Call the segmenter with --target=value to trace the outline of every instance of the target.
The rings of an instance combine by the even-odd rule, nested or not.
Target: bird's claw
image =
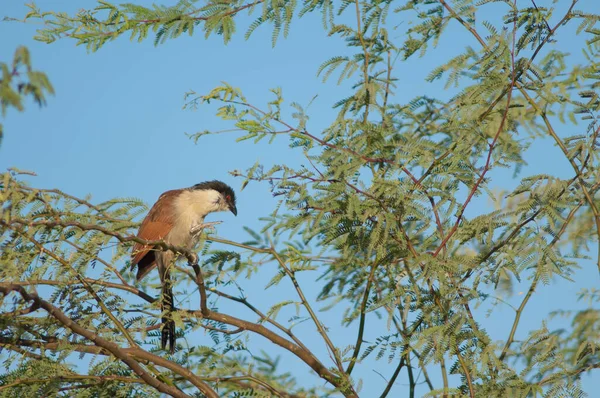
[[[219,224],[223,222],[221,221],[214,221],[212,222],[202,223],[192,227],[190,232],[194,235],[197,234],[206,229],[213,231],[215,230],[214,226]]]

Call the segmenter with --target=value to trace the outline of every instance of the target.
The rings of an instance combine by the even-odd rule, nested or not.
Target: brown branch
[[[0,337],[0,347],[2,347],[18,353],[25,357],[31,358],[35,360],[43,360],[44,358],[43,356],[35,353],[33,353],[27,350],[17,346],[12,346],[8,344],[3,343],[2,341],[3,337]]]
[[[289,351],[304,362],[320,376],[331,383],[335,386],[339,385],[337,377],[318,361],[312,352],[308,352],[303,349],[294,343],[285,339],[274,332],[261,325],[250,322],[225,314],[213,311],[205,307],[203,310],[198,311],[190,310],[189,314],[198,317],[212,320],[235,326],[242,329],[251,331],[264,337],[273,343]]]
[[[233,241],[222,238],[212,235],[208,235],[205,240],[208,241],[220,243],[235,247],[244,249],[259,253],[266,253],[266,254],[270,253],[270,250],[247,245]]]
[[[11,349],[15,346],[28,347],[54,351],[71,350],[82,353],[96,355],[115,356],[113,352],[98,345],[95,346],[83,344],[76,344],[50,337],[48,341],[17,339],[12,339],[4,337],[0,337],[0,345]],[[120,352],[139,361],[143,362],[147,364],[153,363],[157,365],[170,370],[184,378],[202,391],[205,385],[204,378],[197,376],[192,372],[185,368],[173,362],[139,348],[120,348]],[[0,286],[1,293],[4,286]]]
[[[470,398],[475,398],[475,393],[472,382],[471,376],[469,372],[468,368],[460,352],[460,347],[456,346],[456,354],[459,362],[467,381],[467,383],[469,390],[469,394]]]
[[[453,8],[444,0],[438,0],[443,6],[451,15],[455,19],[468,30],[471,32],[471,33],[483,47],[487,49],[487,45],[483,39],[475,29],[470,24],[457,14]]]
[[[91,341],[97,346],[105,349],[128,366],[147,384],[161,392],[179,398],[186,398],[189,396],[176,388],[168,385],[151,376],[138,362],[133,359],[121,348],[117,344],[113,343],[82,327],[67,316],[59,309],[48,302],[42,299],[35,293],[28,293],[22,286],[16,285],[0,286],[0,293],[7,295],[12,292],[19,293],[24,300],[36,303],[67,328]],[[199,388],[207,397],[214,398],[218,398],[218,394],[206,384],[202,383]],[[143,351],[139,349],[132,349],[135,351]]]
[[[18,352],[23,350],[16,345],[53,351],[57,351],[61,348],[73,349],[74,351],[98,355],[111,355],[111,353],[101,348],[95,346],[79,345],[72,344],[66,341],[58,342],[49,342],[17,339],[13,340],[6,338],[0,336],[0,345],[6,348]],[[238,381],[245,380],[249,380],[257,386],[266,390],[278,396],[289,398],[297,397],[295,395],[280,391],[258,378],[251,375],[245,375],[241,376],[221,377],[201,377],[200,379],[206,382],[217,383],[230,383],[242,386]],[[135,352],[130,349],[123,349],[132,356],[136,356]],[[82,379],[93,378],[96,376],[74,376]],[[110,378],[116,378],[120,376],[106,376]],[[145,383],[140,379],[135,379],[141,383]],[[241,387],[246,388],[250,386],[247,384]],[[26,354],[32,354],[26,351],[25,351]],[[184,376],[183,380],[187,380]]]
[[[234,326],[243,330],[249,330],[264,337],[273,343],[285,349],[295,355],[310,367],[321,377],[336,387],[341,387],[342,383],[340,379],[325,367],[314,355],[311,351],[307,350],[293,342],[288,340],[262,325],[243,320],[239,318],[210,310],[207,305],[207,298],[206,287],[201,270],[196,261],[189,264],[193,269],[196,275],[196,283],[198,287],[200,295],[200,310],[187,310],[189,314],[205,319],[211,320]],[[357,397],[356,393],[352,392],[346,393],[345,396],[352,397]]]
[[[8,318],[12,318],[32,313],[36,311],[40,308],[36,303],[33,303],[32,305],[26,308],[10,312],[6,312],[2,314],[3,317]],[[3,283],[0,282],[0,287]]]
[[[407,353],[406,357],[405,355],[408,376],[409,382],[409,398],[414,398],[415,394],[415,387],[416,385],[413,372],[412,366],[410,360],[410,353]]]
[[[318,360],[312,353],[297,345],[290,342],[261,325],[254,324],[240,319],[223,314],[211,312],[206,305],[206,291],[202,280],[200,291],[202,297],[204,295],[201,307],[208,312],[204,316],[208,319],[212,319],[248,330],[252,331],[267,338],[276,344],[290,351],[296,355],[306,363],[322,377],[335,385],[339,385],[338,378],[325,367]],[[170,245],[162,241],[149,241],[132,236],[124,236],[101,226],[91,225],[70,221],[44,220],[30,223],[25,220],[17,219],[12,219],[9,223],[0,220],[0,224],[8,226],[12,223],[27,226],[39,226],[54,227],[58,226],[67,227],[75,227],[83,230],[98,231],[110,236],[114,237],[121,242],[134,242],[149,245],[153,245],[163,250],[170,250],[184,254],[190,263],[195,264],[197,257],[194,253],[184,248]],[[258,252],[267,253],[271,253],[271,250],[257,248],[218,238],[211,237],[212,241],[224,243]],[[196,315],[201,315],[204,311],[191,311]]]
[[[248,302],[246,298],[241,298],[230,295],[213,288],[207,288],[211,292],[217,294],[217,295],[242,304],[259,316],[262,322],[263,321],[271,324],[283,332],[287,335],[299,346],[308,352],[309,350],[302,342],[299,338],[294,335],[291,329],[285,327],[276,321],[269,317],[268,317],[261,311],[249,302]]]

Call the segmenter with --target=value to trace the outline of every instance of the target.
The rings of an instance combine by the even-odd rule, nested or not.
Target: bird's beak
[[[236,216],[237,216],[237,209],[235,205],[230,207],[230,211]]]

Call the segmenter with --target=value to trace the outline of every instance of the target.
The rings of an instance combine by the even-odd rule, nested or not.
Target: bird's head
[[[211,203],[210,212],[226,211],[230,211],[237,216],[236,200],[235,193],[231,187],[220,181],[215,180],[204,182],[194,185],[191,189],[196,190],[202,190],[210,192]]]

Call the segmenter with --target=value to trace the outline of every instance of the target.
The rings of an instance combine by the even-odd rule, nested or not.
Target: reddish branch
[[[82,327],[66,315],[59,309],[50,303],[42,299],[35,293],[29,293],[20,285],[7,284],[0,286],[0,293],[7,295],[13,292],[20,294],[23,299],[34,303],[44,310],[62,324],[73,332],[83,337],[92,342],[97,346],[109,352],[124,363],[147,384],[161,392],[179,398],[186,398],[189,396],[176,388],[160,381],[152,376],[134,359],[123,349],[116,344],[105,339],[93,332]],[[204,382],[197,383],[197,386],[207,397],[214,398],[218,398],[218,394]],[[136,351],[136,353],[143,353],[144,351],[140,349],[128,349]]]
[[[456,222],[433,254],[434,257],[436,257],[449,240],[457,231],[465,211],[468,205],[484,180],[487,173],[491,168],[491,163],[493,151],[503,130],[506,123],[512,98],[512,92],[516,82],[517,78],[515,66],[516,25],[516,20],[515,19],[512,35],[511,64],[511,81],[508,90],[507,101],[505,106],[500,124],[492,141],[489,145],[489,149],[484,167],[478,179],[470,191],[458,214]],[[442,0],[440,0],[442,4],[454,14],[455,18],[459,18],[449,6]]]

